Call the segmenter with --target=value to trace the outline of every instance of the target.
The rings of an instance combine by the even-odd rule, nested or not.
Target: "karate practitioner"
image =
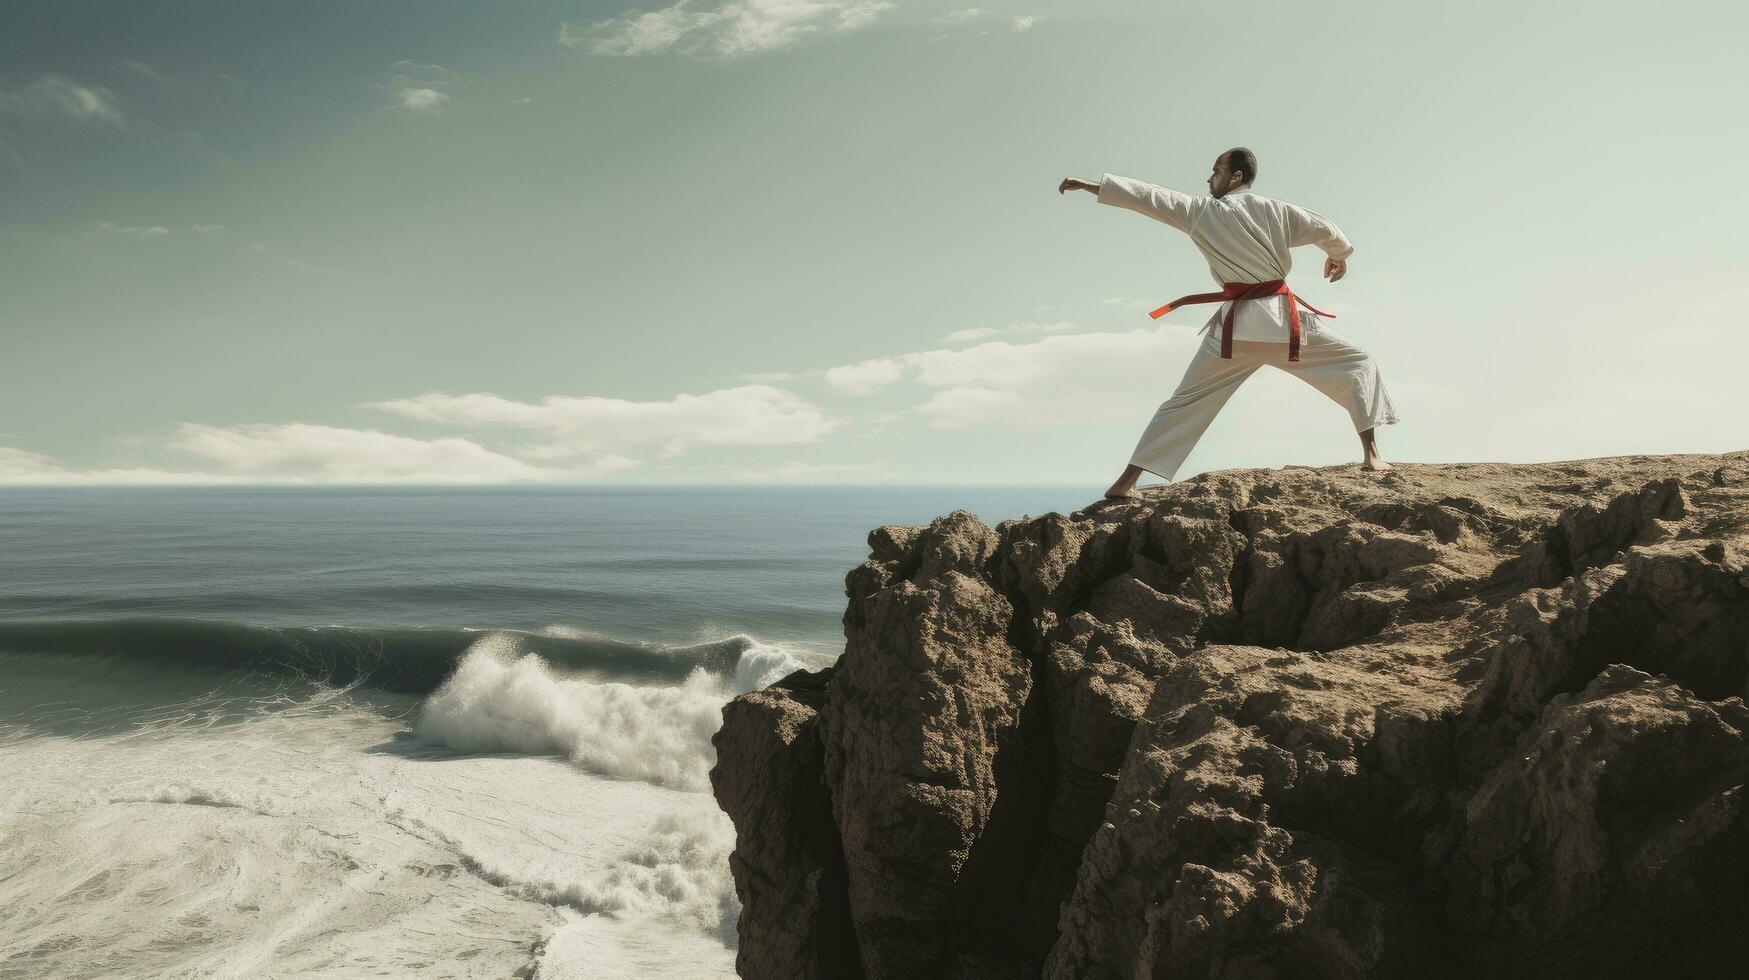
[[[1218,156],[1208,179],[1209,197],[1199,197],[1107,173],[1099,183],[1068,177],[1059,184],[1059,194],[1073,188],[1096,193],[1097,202],[1136,211],[1187,233],[1206,258],[1221,292],[1186,296],[1150,313],[1155,319],[1178,306],[1218,302],[1222,304],[1203,328],[1204,339],[1173,396],[1162,403],[1142,435],[1125,471],[1104,495],[1109,498],[1128,498],[1145,470],[1170,481],[1217,413],[1242,382],[1265,363],[1304,379],[1348,411],[1362,442],[1366,470],[1390,470],[1377,450],[1374,428],[1399,421],[1372,356],[1321,322],[1325,316],[1287,289],[1291,247],[1314,244],[1327,254],[1323,273],[1332,283],[1342,278],[1353,247],[1334,223],[1317,212],[1256,194],[1251,188],[1258,166],[1251,150],[1236,147]]]

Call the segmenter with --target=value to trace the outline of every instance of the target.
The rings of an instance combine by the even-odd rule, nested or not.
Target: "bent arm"
[[[1097,202],[1134,211],[1187,232],[1191,226],[1193,196],[1140,181],[1107,173],[1103,177],[1097,192]]]
[[[1316,245],[1331,258],[1344,261],[1355,249],[1334,222],[1317,212],[1291,204],[1286,204],[1286,209],[1290,246]]]

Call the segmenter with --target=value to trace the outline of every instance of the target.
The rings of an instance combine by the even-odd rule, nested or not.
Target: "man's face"
[[[1217,198],[1224,196],[1227,191],[1232,174],[1223,153],[1215,162],[1208,180],[1208,184],[1211,195]]]

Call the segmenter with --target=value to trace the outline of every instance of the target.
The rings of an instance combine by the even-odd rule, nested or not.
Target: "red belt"
[[[1149,313],[1155,320],[1180,306],[1218,302],[1232,301],[1225,315],[1221,337],[1221,358],[1231,358],[1232,352],[1234,317],[1239,301],[1277,295],[1286,295],[1290,329],[1288,361],[1299,361],[1301,328],[1297,305],[1304,305],[1307,309],[1324,317],[1335,317],[1314,307],[1292,292],[1283,278],[1258,283],[1238,282],[1223,283],[1223,292],[1188,295],[1173,301]]]

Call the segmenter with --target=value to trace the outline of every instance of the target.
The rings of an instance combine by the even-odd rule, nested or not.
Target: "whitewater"
[[[732,977],[738,904],[727,866],[734,830],[710,796],[711,741],[727,699],[838,655],[843,574],[862,559],[868,527],[917,522],[962,505],[992,520],[1076,506],[1075,492],[1048,488],[764,488],[727,490],[25,490],[0,492],[0,977],[199,976]]]

